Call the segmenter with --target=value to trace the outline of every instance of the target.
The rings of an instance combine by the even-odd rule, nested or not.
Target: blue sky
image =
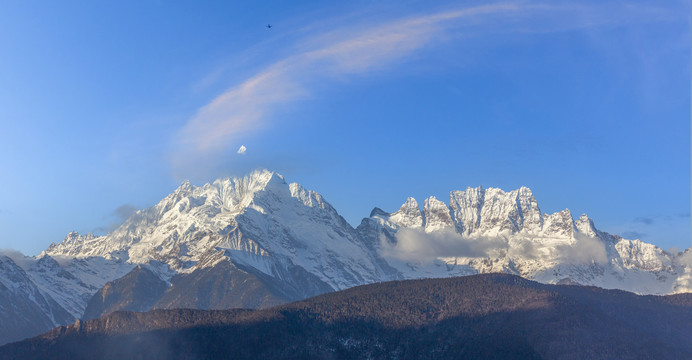
[[[690,6],[688,1],[496,2],[355,1],[338,4],[311,2],[194,3],[178,1],[13,2],[0,3],[0,247],[36,254],[71,231],[104,233],[132,209],[152,206],[186,178],[199,185],[218,177],[244,174],[256,168],[269,168],[324,195],[354,226],[376,206],[394,212],[409,195],[421,200],[431,195],[448,201],[449,191],[481,185],[511,190],[523,185],[532,189],[544,213],[570,208],[575,216],[586,212],[600,229],[666,247],[688,248],[690,241]],[[235,153],[242,144],[248,149],[242,156]]]

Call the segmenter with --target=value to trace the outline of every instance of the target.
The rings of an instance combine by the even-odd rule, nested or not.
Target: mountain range
[[[14,254],[0,255],[0,344],[22,339],[80,319],[94,319],[118,310],[264,308],[365,284],[396,280],[451,277],[488,273],[506,273],[548,284],[578,284],[656,295],[690,292],[692,288],[692,255],[689,250],[674,254],[639,240],[629,240],[597,230],[589,216],[574,218],[568,209],[552,214],[543,214],[529,188],[507,191],[481,187],[451,192],[448,204],[433,197],[424,200],[422,208],[414,198],[408,198],[398,211],[390,213],[376,207],[355,229],[320,195],[295,183],[287,183],[282,175],[264,169],[241,178],[220,179],[197,188],[187,181],[153,207],[137,211],[115,230],[104,236],[82,235],[74,232],[33,258]]]

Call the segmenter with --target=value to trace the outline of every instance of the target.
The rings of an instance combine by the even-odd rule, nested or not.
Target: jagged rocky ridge
[[[36,296],[15,294],[35,304],[54,325],[61,325],[82,317],[91,318],[119,309],[142,310],[185,307],[205,309],[236,307],[266,307],[358,285],[390,280],[454,276],[493,272],[504,272],[547,283],[569,283],[621,289],[643,294],[665,294],[690,291],[692,279],[690,250],[677,254],[670,254],[655,246],[638,240],[628,240],[599,231],[585,214],[574,220],[569,210],[544,215],[528,187],[506,193],[499,189],[481,187],[451,192],[448,204],[433,197],[424,200],[422,209],[414,198],[409,198],[397,212],[389,213],[377,208],[356,228],[351,227],[322,196],[295,183],[288,184],[281,175],[264,170],[239,178],[223,179],[198,187],[186,182],[155,206],[137,212],[110,234],[99,237],[71,233],[60,244],[53,244],[37,257],[19,259],[27,279],[47,303],[54,304],[68,316],[53,317]],[[0,292],[7,287],[8,275],[3,271],[0,278]]]

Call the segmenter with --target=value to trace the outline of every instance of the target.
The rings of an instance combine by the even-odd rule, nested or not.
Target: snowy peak
[[[298,199],[303,205],[310,207],[315,207],[327,210],[327,211],[331,211],[335,210],[327,203],[321,195],[311,190],[307,190],[297,183],[290,183],[289,188],[291,197]]]
[[[43,251],[39,256],[43,256],[49,253],[55,253],[60,252],[67,248],[73,249],[73,252],[79,252],[85,242],[93,241],[96,237],[91,233],[83,235],[75,231],[71,231],[73,232],[68,233],[61,243],[51,243],[47,250]],[[69,253],[64,255],[70,255]]]
[[[672,269],[673,264],[669,255],[664,251],[658,247],[652,244],[645,243],[640,240],[630,240],[622,239],[615,244],[615,248],[624,267],[629,269],[633,268],[659,272]]]
[[[570,209],[566,209],[552,214],[545,214],[543,224],[543,233],[547,233],[557,237],[568,238],[572,238],[574,234],[574,224]]]
[[[522,186],[520,189],[516,190],[516,195],[513,195],[514,192],[510,192],[510,196],[515,196],[515,200],[517,205],[517,212],[521,220],[521,230],[531,231],[539,229],[542,225],[543,219],[540,209],[537,202],[530,189]]]
[[[192,240],[192,234],[201,231],[216,231],[220,228],[233,227],[235,223],[234,218],[249,207],[263,213],[270,212],[291,196],[291,191],[281,175],[263,169],[242,178],[230,178],[222,179],[197,187],[186,181],[155,206],[136,212],[111,234],[98,238],[71,233],[62,243],[51,245],[46,253],[50,255],[60,255],[84,257],[93,256],[113,257],[142,263],[152,259],[162,261],[169,257],[192,256],[210,249],[212,239],[202,245],[196,241],[192,248],[181,244],[184,240]],[[313,194],[314,201],[319,202]]]
[[[302,208],[311,213],[311,218],[329,224],[338,224],[339,227],[353,229],[348,222],[340,216],[336,210],[318,193],[314,191],[306,189],[301,185],[297,183],[291,183],[288,185],[290,192],[290,196],[303,206],[298,206],[298,208]]]
[[[425,200],[424,205],[425,227],[425,232],[432,232],[444,229],[454,229],[454,225],[450,208],[442,201],[439,200],[433,196],[432,196]]]
[[[399,210],[393,213],[388,213],[377,207],[372,210],[370,214],[370,218],[365,220],[373,220],[383,225],[394,229],[401,228],[409,228],[422,229],[426,232],[432,232],[444,229],[449,229],[454,230],[454,223],[451,210],[444,202],[439,200],[436,197],[432,196],[424,200],[423,208],[422,212],[417,201],[409,196]]]
[[[577,233],[590,238],[598,238],[599,234],[590,218],[584,214],[576,222],[568,209],[552,214],[542,214],[537,202],[530,189],[526,187],[507,192],[500,189],[478,187],[450,193],[450,206],[432,196],[425,200],[422,212],[415,198],[409,197],[399,210],[390,214],[376,207],[370,214],[371,219],[377,218],[396,228],[422,228],[428,233],[444,230],[453,230],[465,237],[488,237],[509,236],[515,234],[524,234],[528,236],[563,238],[572,239]]]
[[[485,191],[482,187],[472,188],[468,187],[466,191],[454,191],[450,193],[450,206],[453,211],[454,221],[458,232],[464,235],[468,235],[480,227],[481,221],[481,212],[485,199]]]
[[[268,192],[281,192],[285,186],[285,181],[281,175],[265,170],[260,171],[256,171],[242,178],[230,178],[218,179],[211,183],[207,183],[200,187],[196,187],[185,181],[171,194],[157,205],[164,212],[168,211],[177,203],[186,198],[193,199],[185,204],[182,209],[187,209],[189,205],[194,207],[204,205],[216,206],[226,211],[237,211],[243,208],[250,206],[256,194],[263,191]]]
[[[76,247],[69,241],[50,248],[49,255],[67,255],[82,258],[96,256],[134,264],[147,264],[153,261],[165,264],[176,273],[191,273],[197,269],[213,267],[227,259],[273,277],[277,276],[288,282],[292,276],[297,284],[302,277],[299,273],[306,270],[324,283],[320,287],[343,288],[377,280],[383,271],[374,259],[377,255],[371,252],[353,229],[321,195],[296,183],[288,184],[281,175],[263,169],[241,178],[220,179],[199,187],[184,183],[154,207],[137,212],[112,233]]]
[[[579,219],[574,222],[575,227],[580,233],[585,235],[589,237],[594,237],[594,238],[598,236],[597,231],[592,220],[586,214],[582,214]]]
[[[187,196],[193,191],[195,187],[191,184],[189,180],[184,180],[179,187],[174,190],[172,194],[174,195],[183,196]]]
[[[505,192],[501,189],[491,188],[486,189],[479,187],[477,188],[469,188],[464,191],[453,191],[450,195],[450,204],[453,211],[454,219],[457,230],[464,235],[498,235],[502,233],[515,233],[523,230],[534,231],[541,228],[543,220],[537,202],[530,189],[525,187],[509,192]]]
[[[400,227],[417,228],[422,228],[424,224],[424,220],[423,215],[417,202],[413,197],[409,197],[406,201],[397,212],[393,213],[389,216],[389,221],[394,224]]]

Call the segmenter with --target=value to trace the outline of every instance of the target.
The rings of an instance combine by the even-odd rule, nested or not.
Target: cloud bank
[[[390,257],[405,261],[430,262],[440,257],[458,257],[475,258],[487,256],[488,252],[492,250],[503,249],[507,249],[507,242],[503,239],[468,238],[464,237],[452,230],[444,230],[428,233],[420,229],[405,228],[400,230],[396,234],[396,244],[391,244],[385,240],[381,242],[382,254],[386,257]]]
[[[556,249],[559,258],[562,262],[572,264],[592,264],[590,263],[604,264],[608,262],[606,248],[604,243],[600,239],[583,236],[579,236],[573,245],[558,246]]]
[[[543,260],[558,259],[561,263],[572,264],[603,264],[607,262],[607,254],[605,245],[600,239],[580,236],[571,244],[548,246],[533,242],[529,239],[513,239],[501,237],[493,238],[472,238],[464,237],[451,229],[427,233],[422,229],[403,228],[395,234],[396,243],[391,243],[384,238],[380,243],[381,252],[384,257],[394,258],[405,261],[424,263],[429,263],[439,258],[474,258],[499,257],[520,258],[532,260]]]
[[[135,213],[138,209],[137,207],[131,204],[127,203],[120,206],[113,211],[112,215],[116,217],[118,221],[123,222],[128,219],[131,215]]]
[[[12,249],[7,248],[5,249],[0,249],[0,256],[6,256],[12,260],[16,265],[23,269],[26,269],[37,261],[34,258],[26,256],[19,251]]]
[[[138,210],[138,207],[128,203],[119,206],[109,215],[116,220],[111,222],[106,226],[100,226],[93,229],[93,232],[97,234],[110,233],[118,227],[133,214]]]

